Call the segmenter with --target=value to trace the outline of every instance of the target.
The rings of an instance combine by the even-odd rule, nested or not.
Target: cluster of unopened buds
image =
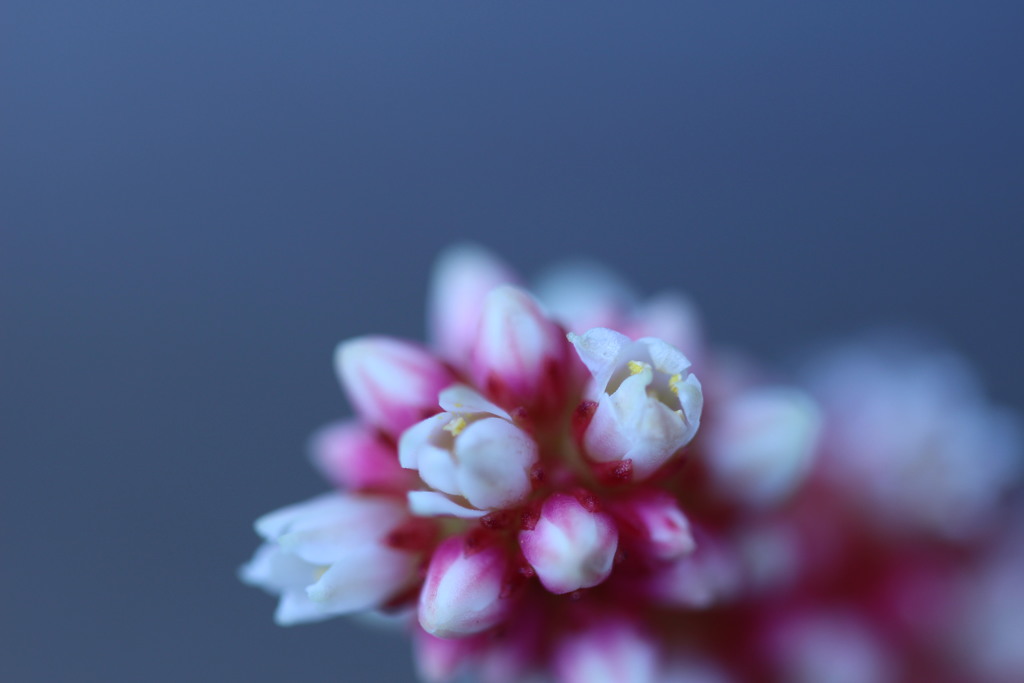
[[[1009,499],[1020,465],[1020,437],[1015,418],[990,407],[959,360],[938,352],[867,343],[833,352],[809,366],[802,389],[777,382],[743,361],[707,348],[693,307],[682,296],[666,295],[640,304],[610,276],[593,269],[571,268],[546,279],[532,296],[503,264],[479,248],[461,247],[446,253],[437,267],[430,299],[431,347],[387,337],[360,337],[338,346],[336,369],[357,418],[324,428],[313,438],[313,460],[337,490],[260,517],[255,528],[265,542],[242,570],[242,579],[280,596],[275,619],[284,626],[373,609],[406,617],[414,635],[419,675],[426,681],[450,681],[463,675],[489,683],[508,681],[711,683],[739,682],[858,683],[1024,680],[1024,549]]]

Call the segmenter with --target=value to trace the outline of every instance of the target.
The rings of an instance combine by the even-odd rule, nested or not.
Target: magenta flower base
[[[413,635],[420,676],[425,680],[548,681],[571,683],[779,681],[801,683],[879,683],[903,681],[1006,683],[1024,680],[1024,544],[1011,499],[1022,461],[1017,418],[990,406],[961,362],[950,355],[873,342],[840,349],[810,364],[800,388],[707,346],[693,306],[673,293],[642,303],[599,270],[569,271],[538,285],[536,297],[517,285],[512,271],[481,250],[464,246],[446,253],[437,268],[430,301],[432,348],[387,337],[361,337],[339,345],[336,369],[357,418],[321,429],[313,440],[314,461],[336,490],[263,516],[255,525],[264,542],[240,576],[279,597],[276,620],[284,626],[377,609],[405,619]]]

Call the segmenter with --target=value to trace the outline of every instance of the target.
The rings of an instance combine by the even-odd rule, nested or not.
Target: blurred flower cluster
[[[411,628],[422,680],[708,683],[775,681],[798,683],[880,683],[904,681],[1008,683],[1024,679],[1024,511],[1013,499],[1021,466],[1021,435],[1014,416],[990,405],[961,360],[943,351],[885,341],[867,341],[822,354],[789,384],[744,359],[708,348],[695,307],[682,295],[666,294],[644,302],[598,267],[568,267],[549,275],[530,294],[506,266],[482,249],[461,246],[446,253],[437,266],[429,299],[431,347],[383,336],[357,337],[338,346],[335,369],[357,417],[322,429],[312,440],[313,460],[335,490],[259,518],[255,527],[264,542],[240,576],[280,597],[275,620],[284,625],[373,610],[399,615]]]

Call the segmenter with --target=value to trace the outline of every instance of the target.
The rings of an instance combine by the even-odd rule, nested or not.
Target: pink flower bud
[[[569,338],[593,377],[588,396],[597,402],[597,407],[583,435],[583,446],[587,455],[596,462],[631,461],[636,479],[646,479],[692,439],[699,425],[703,402],[700,383],[689,371],[690,363],[681,352],[659,339],[644,338],[634,342],[624,335],[609,329],[595,328],[581,336],[570,334]]]
[[[440,257],[434,271],[431,287],[429,306],[430,337],[441,355],[450,362],[461,367],[465,366],[479,329],[485,298],[491,290],[501,285],[516,282],[517,278],[508,268],[488,251],[472,245],[460,245],[445,251]]]
[[[617,504],[614,509],[615,513],[634,532],[628,535],[643,553],[656,560],[674,560],[693,551],[696,547],[689,523],[672,496],[662,491],[650,490],[641,493]]]
[[[768,387],[745,391],[733,400],[721,403],[715,421],[708,425],[706,462],[715,488],[737,501],[756,506],[772,505],[782,500],[795,490],[806,476],[811,466],[820,425],[819,412],[810,398],[798,390],[781,387]]]
[[[610,515],[586,508],[576,497],[563,494],[555,494],[548,498],[542,506],[540,516],[534,528],[520,531],[519,543],[524,555],[547,590],[559,594],[594,586],[602,582],[610,574],[618,542],[618,530]]]
[[[538,447],[527,433],[512,423],[510,415],[466,386],[456,385],[441,392],[440,403],[448,411],[432,417],[407,430],[402,436],[399,445],[399,460],[403,467],[418,470],[423,481],[437,491],[464,499],[475,508],[485,510],[505,508],[521,502],[532,490],[530,471],[538,458]]]
[[[400,466],[396,449],[376,432],[355,421],[336,423],[323,428],[314,435],[310,442],[310,453],[314,464],[329,481],[341,488],[358,491],[406,491],[417,482],[415,475]]]
[[[415,344],[386,337],[361,337],[341,343],[336,350],[335,363],[339,377],[355,410],[369,423],[393,436],[397,436],[408,427],[437,411],[437,396],[441,389],[453,383],[454,379],[449,370],[426,350]]]
[[[509,560],[502,549],[496,545],[481,547],[469,544],[466,537],[456,536],[449,539],[439,546],[432,557],[420,598],[418,614],[420,624],[427,633],[442,638],[455,638],[481,632],[494,626],[502,620],[508,607],[508,601],[503,595]]]
[[[564,638],[556,649],[554,665],[558,683],[612,683],[656,681],[659,665],[655,643],[630,622],[609,620],[591,626],[581,633]]]
[[[501,286],[491,291],[486,298],[479,332],[473,348],[472,373],[475,380],[497,403],[509,409],[520,407],[549,407],[556,404],[564,394],[562,367],[567,356],[565,338],[560,328],[547,318],[532,297],[523,290],[509,286]]]

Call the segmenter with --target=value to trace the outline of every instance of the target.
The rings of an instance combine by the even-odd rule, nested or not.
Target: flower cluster
[[[811,367],[805,389],[777,382],[743,362],[707,347],[693,305],[677,294],[641,302],[610,276],[593,268],[566,269],[541,282],[532,296],[503,263],[477,247],[448,251],[438,265],[430,297],[431,348],[388,337],[360,337],[338,346],[336,370],[357,418],[323,428],[312,440],[313,461],[337,490],[268,514],[255,523],[264,543],[241,572],[242,579],[280,596],[275,619],[284,626],[373,609],[409,616],[421,678],[448,682],[463,673],[489,683],[509,681],[711,683],[758,681],[881,683],[904,680],[1010,682],[1024,672],[1024,609],[1008,610],[991,592],[1005,583],[1016,606],[1024,599],[1018,576],[1024,544],[1000,529],[1001,505],[1019,470],[1020,439],[1014,419],[989,407],[962,367],[945,356],[893,355],[865,346],[831,355]]]

